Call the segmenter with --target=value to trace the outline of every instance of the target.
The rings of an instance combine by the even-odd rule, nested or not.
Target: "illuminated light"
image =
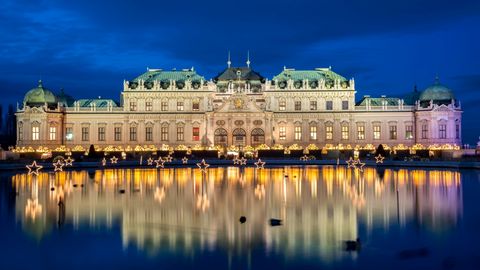
[[[260,159],[258,159],[258,161],[253,164],[255,164],[257,169],[264,169],[264,166],[266,162],[265,162]]]
[[[63,171],[63,168],[64,164],[60,159],[58,160],[56,161],[58,162],[53,163],[54,168],[54,172],[60,171],[59,172]]]
[[[188,159],[186,156],[182,158],[182,162],[183,164],[187,164],[188,163]]]
[[[119,159],[115,156],[114,156],[110,158],[111,164],[117,164],[118,160]]]
[[[77,145],[70,151],[75,152],[85,152],[86,150],[83,146],[79,145]]]
[[[44,166],[39,165],[38,166],[36,161],[32,161],[34,162],[30,165],[26,165],[26,167],[28,170],[28,175],[29,175],[33,174],[38,176],[39,174],[40,169],[44,168],[42,167]]]
[[[257,146],[256,145],[256,150],[268,150],[271,148],[267,145],[265,144],[261,144]]]
[[[166,162],[172,162],[173,161],[173,157],[170,155],[167,156],[162,159]]]
[[[300,160],[305,162],[309,160],[309,157],[306,155],[305,155],[301,157]]]
[[[179,145],[175,147],[175,150],[184,151],[188,150],[188,147],[184,145]]]
[[[202,195],[197,196],[197,200],[196,205],[197,209],[201,209],[204,212],[210,207],[210,203],[209,199],[206,194]]]
[[[233,158],[233,163],[234,165],[238,165],[240,161],[240,158],[239,160],[238,155],[234,155],[236,156]]]
[[[198,144],[197,144],[193,146],[192,149],[193,150],[198,150],[196,151],[204,150],[204,147]]]
[[[289,149],[287,150],[302,150],[303,148],[297,144],[293,144],[287,148]]]
[[[102,166],[106,166],[107,161],[105,157],[104,157],[101,162],[102,164]]]
[[[73,162],[76,161],[70,156],[68,156],[68,158],[64,160],[65,164],[65,166],[73,166]]]
[[[384,156],[383,158],[383,156],[379,154],[379,155],[375,157],[377,165],[379,163],[383,163],[383,162],[385,158]]]
[[[365,163],[363,163],[358,159],[356,163],[357,167],[355,167],[359,169],[359,171],[363,172],[363,168],[365,165]]]
[[[243,156],[241,159],[240,158],[238,162],[240,162],[237,164],[242,165],[246,165],[247,161],[247,158],[246,160]]]
[[[34,221],[38,215],[40,215],[42,212],[42,205],[38,203],[38,199],[27,199],[27,203],[25,209],[25,214],[27,218],[31,218]]]
[[[166,192],[165,194],[165,188],[163,187],[161,188],[157,187],[154,193],[154,200],[158,202],[159,203],[160,203],[164,200]]]
[[[149,157],[147,160],[147,165],[151,166],[152,164],[153,166],[154,159],[153,161],[152,157]]]
[[[305,148],[308,150],[319,150],[319,146],[318,148],[315,144],[310,144]]]
[[[283,150],[284,148],[284,146],[280,144],[276,144],[270,148],[273,150]]]
[[[354,160],[351,156],[350,159],[347,161],[346,162],[348,166],[348,168],[356,168],[356,166],[357,160]]]
[[[254,193],[256,197],[260,200],[265,196],[265,188],[264,184],[257,184],[254,190]]]
[[[164,161],[160,156],[156,161],[155,159],[156,167],[157,168],[164,168],[165,159]]]
[[[207,169],[210,165],[205,162],[205,158],[204,160],[203,158],[201,162],[196,164],[203,173],[207,173]]]

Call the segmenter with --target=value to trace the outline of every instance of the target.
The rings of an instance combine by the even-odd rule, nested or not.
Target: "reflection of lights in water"
[[[35,221],[36,217],[39,216],[42,212],[42,205],[39,204],[38,199],[27,199],[27,203],[25,209],[25,216]]]
[[[206,194],[202,194],[204,195],[199,195],[197,196],[196,205],[197,209],[202,210],[204,213],[210,206],[210,201]]]
[[[262,199],[265,195],[265,186],[262,184],[257,184],[257,186],[256,186],[254,191],[255,195],[258,199]]]
[[[155,201],[159,202],[160,203],[162,202],[165,197],[165,188],[163,187],[161,188],[157,187],[155,191],[154,196]]]

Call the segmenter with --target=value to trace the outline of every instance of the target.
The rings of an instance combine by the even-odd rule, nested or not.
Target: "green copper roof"
[[[435,83],[423,91],[420,96],[420,101],[449,101],[455,98],[453,93],[450,89],[443,85],[439,83],[438,78],[436,78]]]
[[[346,78],[334,72],[329,68],[318,68],[314,70],[301,70],[285,69],[279,74],[273,78],[273,80],[280,81],[285,81],[291,79],[295,81],[300,80],[318,81],[322,80],[329,81],[335,80],[346,81],[348,80]]]
[[[56,96],[49,90],[43,87],[41,79],[37,87],[32,89],[27,92],[24,98],[24,103],[31,106],[34,105],[40,106],[45,104],[46,103],[50,105],[56,104],[57,102]]]
[[[399,104],[399,98],[385,97],[384,99],[383,97],[377,98],[365,97],[360,100],[360,101],[356,103],[356,106],[366,106],[367,104],[367,99],[370,100],[370,105],[373,106],[382,106],[382,103],[384,100],[387,101],[387,106],[398,106]]]
[[[201,81],[201,80],[205,81],[204,77],[199,75],[192,69],[176,70],[166,71],[158,69],[149,69],[148,71],[134,79],[133,82],[138,82],[139,80],[150,81],[171,81],[169,80],[178,81],[184,81],[188,80],[195,81]]]
[[[93,106],[94,103],[96,107],[108,107],[109,103],[111,103],[113,107],[118,107],[118,106],[115,101],[114,101],[111,99],[81,99],[74,102],[77,104],[81,107],[89,107]]]

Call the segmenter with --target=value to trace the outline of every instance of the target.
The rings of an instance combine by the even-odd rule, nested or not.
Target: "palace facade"
[[[296,144],[303,147],[312,144],[322,147],[328,145],[402,144],[409,146],[419,143],[424,145],[443,144],[461,145],[461,106],[451,90],[436,81],[423,91],[413,91],[409,96],[396,98],[383,96],[374,98],[366,95],[356,99],[355,81],[337,74],[330,68],[319,68],[312,70],[299,70],[284,68],[282,72],[270,79],[264,77],[250,67],[250,62],[244,67],[232,67],[229,60],[227,68],[214,78],[207,80],[193,69],[173,70],[149,69],[135,79],[124,81],[119,103],[109,99],[73,99],[62,91],[56,95],[41,84],[26,93],[23,103],[17,110],[17,146],[45,146],[51,148],[63,145],[67,147],[97,145],[101,147],[110,146],[160,145],[251,146],[280,144],[285,146]]]

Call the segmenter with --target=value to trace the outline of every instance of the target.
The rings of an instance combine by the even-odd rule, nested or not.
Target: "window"
[[[381,129],[380,124],[379,126],[378,124],[373,126],[373,139],[375,140],[379,140],[381,136]]]
[[[311,102],[310,100],[310,110],[314,111],[317,110],[317,101],[312,100]]]
[[[333,110],[333,101],[326,101],[326,110]]]
[[[137,107],[137,105],[136,101],[130,101],[130,111],[136,111]]]
[[[137,139],[137,128],[135,127],[130,127],[129,133],[130,141],[136,141]]]
[[[105,141],[105,127],[98,127],[98,141]]]
[[[279,103],[279,110],[281,111],[285,111],[286,109],[286,101],[284,100],[280,100]]]
[[[413,125],[408,125],[404,128],[406,128],[405,138],[408,139],[413,139]]]
[[[251,137],[252,145],[257,145],[264,144],[265,142],[265,135],[264,131],[260,128],[254,128],[251,133]]]
[[[198,100],[194,100],[192,103],[192,110],[195,111],[199,111],[200,103]]]
[[[49,140],[56,140],[56,127],[50,127],[49,130]]]
[[[286,127],[282,126],[283,127],[279,127],[279,140],[285,140],[286,138]]]
[[[161,110],[163,111],[167,111],[168,109],[168,102],[166,101],[162,101],[161,104]]]
[[[177,141],[183,141],[184,139],[184,127],[177,127]]]
[[[345,125],[344,124],[341,128],[341,132],[342,140],[348,140],[349,138],[349,126]]]
[[[439,138],[442,139],[446,139],[447,135],[446,137],[446,124],[440,124],[439,127]]]
[[[198,141],[200,140],[200,136],[199,135],[200,131],[199,127],[193,127],[192,132],[193,137],[193,141]]]
[[[294,106],[295,111],[301,111],[301,101],[295,101]]]
[[[390,140],[396,140],[397,138],[397,126],[392,126],[394,125],[390,126],[389,127],[389,136]]]
[[[342,101],[342,110],[348,110],[349,108],[349,106],[348,101]]]
[[[184,109],[184,105],[183,101],[178,101],[177,104],[177,111],[183,111]]]
[[[146,101],[145,106],[145,110],[148,111],[152,111],[153,105],[152,101]]]
[[[428,126],[427,124],[423,124],[422,126],[421,137],[423,139],[427,139],[428,137]]]
[[[333,138],[333,126],[329,126],[331,125],[327,126],[326,125],[325,137],[326,135],[326,140],[332,140]]]
[[[35,126],[33,127],[32,128],[32,140],[39,140],[39,126]]]
[[[73,128],[69,127],[67,127],[65,133],[66,134],[65,137],[67,141],[72,141],[73,139]]]
[[[310,140],[317,140],[317,127],[315,126],[310,126]]]
[[[153,139],[153,127],[149,126],[148,125],[145,129],[145,141],[152,141]]]
[[[458,139],[460,138],[460,125],[458,124],[456,124],[455,129],[455,138]]]
[[[121,127],[114,127],[114,140],[117,141],[121,141]]]
[[[88,141],[89,139],[89,127],[82,127],[82,141]]]
[[[161,140],[164,141],[168,141],[168,126],[162,126],[161,129]]]
[[[361,125],[357,126],[357,139],[360,140],[364,140],[365,138],[365,126]]]
[[[21,141],[23,140],[23,124],[20,122],[18,126],[18,140]]]
[[[301,140],[302,136],[302,131],[301,126],[295,126],[294,131],[294,135],[295,135],[294,139],[298,141]]]

